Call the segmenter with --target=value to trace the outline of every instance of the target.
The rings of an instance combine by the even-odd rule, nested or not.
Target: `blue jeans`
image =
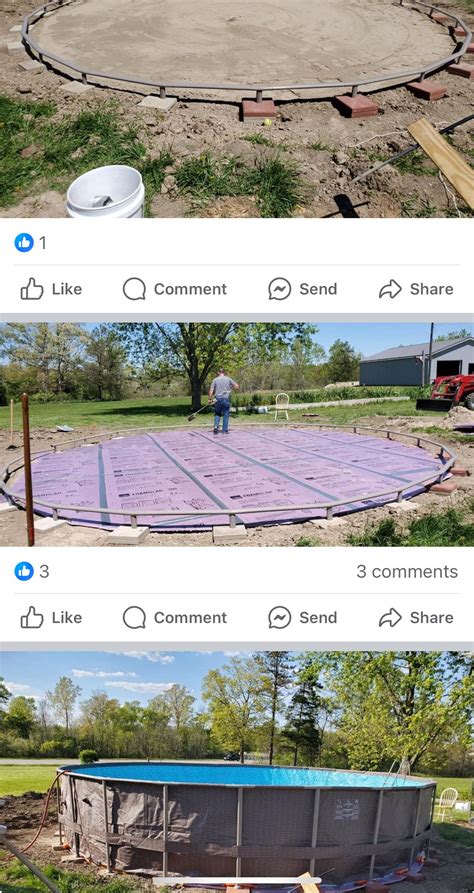
[[[215,405],[215,409],[214,428],[218,430],[221,418],[222,418],[222,430],[224,434],[228,432],[231,403],[230,398],[217,398]]]

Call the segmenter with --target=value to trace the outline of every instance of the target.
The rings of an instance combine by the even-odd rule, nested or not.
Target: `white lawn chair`
[[[289,420],[288,410],[289,402],[289,395],[285,393],[280,393],[276,395],[275,404],[275,420],[279,419],[278,418],[278,414],[280,413],[285,416],[286,420]]]
[[[452,810],[459,796],[458,791],[453,788],[447,788],[441,792],[439,801],[435,809],[435,818],[440,818],[441,822],[444,822],[446,812]]]

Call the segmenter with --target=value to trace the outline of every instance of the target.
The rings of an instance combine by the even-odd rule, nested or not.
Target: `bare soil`
[[[400,516],[393,504],[346,516],[344,525],[324,530],[318,528],[310,522],[248,528],[247,537],[238,547],[255,546],[263,547],[296,545],[301,538],[309,538],[324,546],[337,546],[346,545],[348,535],[362,535],[367,528],[394,514],[400,527],[407,527],[412,520],[450,507],[461,508],[466,507],[474,495],[474,437],[472,443],[454,443],[449,435],[454,425],[461,424],[465,418],[472,422],[472,412],[461,408],[452,411],[446,418],[428,417],[402,417],[384,418],[367,416],[358,420],[361,425],[366,424],[410,433],[414,430],[434,426],[446,428],[446,436],[432,436],[435,441],[442,441],[455,452],[458,464],[471,472],[470,477],[456,477],[457,489],[449,496],[440,496],[428,491],[416,497],[416,509]],[[108,532],[93,528],[74,526],[68,524],[46,536],[43,543],[53,546],[108,546]],[[212,546],[212,532],[190,533],[150,533],[143,543],[142,547],[179,546]],[[23,510],[0,515],[0,543],[5,546],[19,546],[25,543],[25,515]],[[76,428],[73,435],[63,434],[47,429],[33,429],[32,434],[32,451],[44,450],[69,438],[93,437],[107,429]],[[21,455],[21,450],[7,451],[9,437],[6,431],[0,431],[0,468],[4,467]],[[20,437],[16,440],[20,448]]]
[[[474,850],[452,842],[445,841],[435,830],[432,839],[437,858],[440,863],[439,867],[424,869],[425,882],[420,885],[405,881],[400,887],[400,893],[414,893],[421,890],[427,893],[472,893],[474,878]],[[44,796],[30,791],[22,796],[5,798],[5,805],[2,810],[2,820],[9,829],[9,838],[19,846],[24,847],[31,841],[39,825],[44,803]],[[56,830],[56,811],[55,804],[50,808],[43,833],[37,842],[29,852],[29,856],[40,866],[53,865],[75,872],[97,876],[98,867],[82,862],[61,864],[61,852],[53,852],[52,845],[58,845],[58,838],[53,836]],[[134,876],[134,882],[139,890],[151,889],[151,882]],[[397,885],[394,890],[399,890]]]
[[[279,115],[270,127],[259,122],[242,124],[239,119],[239,97],[227,96],[217,99],[211,93],[180,95],[180,100],[167,116],[149,109],[137,108],[143,95],[99,86],[80,97],[65,94],[60,88],[68,78],[42,68],[34,72],[22,72],[18,63],[26,54],[7,55],[6,43],[18,37],[8,32],[32,6],[24,1],[0,0],[0,86],[0,94],[32,100],[54,100],[58,107],[57,117],[95,107],[114,98],[124,123],[133,122],[152,157],[157,157],[163,149],[170,149],[177,163],[210,150],[215,157],[237,156],[250,163],[276,155],[299,171],[303,186],[301,202],[294,216],[312,217],[355,216],[365,217],[448,216],[469,213],[432,166],[427,164],[425,173],[402,170],[392,165],[356,185],[351,181],[382,158],[388,157],[413,142],[406,129],[408,124],[424,116],[437,127],[451,123],[473,112],[473,82],[441,72],[433,79],[448,86],[448,96],[433,104],[417,99],[404,88],[389,88],[377,93],[375,97],[381,112],[378,117],[356,120],[344,119],[328,100],[306,99],[289,92],[277,102]],[[177,194],[171,175],[152,205],[151,214],[158,217],[178,217],[193,213],[214,217],[253,217],[259,214],[257,204],[248,198],[217,199],[197,208],[191,199]],[[65,216],[64,194],[52,191],[46,183],[38,192],[1,211],[0,216],[11,217]],[[472,164],[472,123],[453,132],[452,143]],[[453,46],[445,28],[428,24],[433,30],[433,41]],[[456,11],[472,26],[474,16],[446,0],[445,7]],[[264,138],[269,145],[258,145],[242,139],[251,135]],[[351,57],[355,65],[358,51],[351,42]],[[332,55],[338,66],[342,60],[340,49]],[[101,38],[102,32],[91,29],[89,37]],[[53,15],[44,27],[53,29]]]

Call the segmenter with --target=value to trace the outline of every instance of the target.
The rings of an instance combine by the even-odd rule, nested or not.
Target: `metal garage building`
[[[360,363],[360,384],[371,386],[380,385],[407,386],[418,386],[433,381],[437,376],[460,374],[474,374],[474,337],[444,341],[434,341],[432,347],[431,365],[429,370],[430,342],[392,348],[362,359]]]

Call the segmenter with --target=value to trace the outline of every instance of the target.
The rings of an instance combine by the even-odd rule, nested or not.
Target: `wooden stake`
[[[21,398],[22,408],[23,436],[24,464],[25,488],[25,500],[28,546],[31,547],[35,545],[34,514],[33,511],[33,492],[32,479],[31,456],[30,430],[29,419],[29,400],[27,394],[22,394]]]

